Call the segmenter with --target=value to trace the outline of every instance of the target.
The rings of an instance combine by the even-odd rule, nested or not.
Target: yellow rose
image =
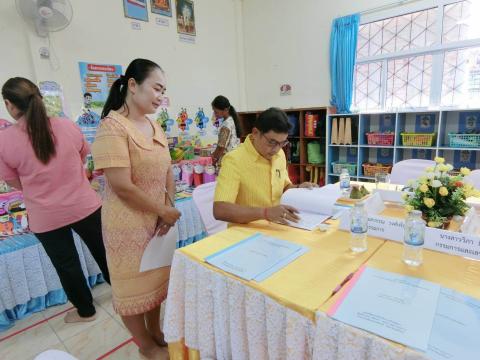
[[[406,211],[409,212],[415,209],[414,208],[414,207],[410,205],[406,205],[405,208]]]
[[[436,228],[440,226],[441,224],[442,226],[442,223],[431,221],[429,221],[427,225],[429,226],[427,227],[431,227]]]
[[[469,175],[471,171],[469,171],[471,170],[465,167],[462,167],[460,170],[461,174],[465,176]]]
[[[426,184],[428,182],[428,178],[426,176],[422,176],[417,180],[422,184]]]
[[[426,193],[429,189],[428,185],[426,184],[422,184],[419,188],[420,191],[424,193]]]
[[[434,167],[427,167],[426,170],[427,173],[432,173],[434,171]]]
[[[440,186],[439,193],[442,196],[447,196],[449,193],[447,188],[443,186],[441,188]]]
[[[431,198],[424,198],[424,203],[428,208],[432,208],[435,204],[435,200]]]
[[[471,197],[480,197],[480,191],[476,189],[470,184],[466,183],[468,184],[464,184],[463,189],[464,194],[466,198]]]
[[[439,166],[438,164],[438,169],[440,172],[444,172],[448,171],[448,166],[444,164],[440,164]]]
[[[434,159],[437,164],[443,164],[445,161],[445,159],[441,157],[435,157],[435,159]]]

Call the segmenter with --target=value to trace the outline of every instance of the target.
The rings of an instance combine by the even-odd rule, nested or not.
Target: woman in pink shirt
[[[10,185],[23,191],[25,204],[28,212],[29,226],[43,245],[59,276],[62,285],[69,299],[76,309],[66,314],[64,322],[93,321],[96,313],[91,293],[83,273],[72,234],[72,229],[81,236],[100,268],[106,281],[110,283],[101,228],[101,200],[91,187],[86,176],[83,166],[89,147],[80,130],[71,120],[59,118],[48,118],[39,88],[28,79],[17,77],[8,80],[2,87],[2,95],[8,112],[18,123],[0,132],[0,177]]]

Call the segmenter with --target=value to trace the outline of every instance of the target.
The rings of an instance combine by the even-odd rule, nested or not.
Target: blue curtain
[[[356,57],[357,37],[360,18],[360,14],[355,14],[348,16],[334,19],[332,26],[330,45],[330,65],[331,87],[331,105],[336,107],[337,113],[349,113],[352,101],[353,90],[354,70]]]

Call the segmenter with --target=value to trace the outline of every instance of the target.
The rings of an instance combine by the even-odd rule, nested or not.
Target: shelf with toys
[[[289,144],[284,149],[287,159],[287,166],[290,178],[293,183],[297,184],[306,181],[314,182],[322,186],[325,184],[325,152],[326,148],[325,143],[326,121],[329,108],[325,107],[313,107],[308,108],[284,109],[292,126],[288,136]],[[239,115],[243,131],[242,142],[251,131],[255,120],[262,111],[252,111],[248,112],[240,112]]]
[[[417,111],[347,114],[336,114],[328,116],[327,127],[327,178],[329,183],[338,181],[338,175],[342,168],[348,168],[353,179],[372,180],[376,172],[390,172],[393,164],[406,159],[428,159],[432,160],[437,156],[445,157],[447,162],[452,163],[456,170],[462,167],[475,168],[480,168],[480,111],[472,109],[458,110],[451,109],[430,111],[422,109]]]
[[[0,239],[15,235],[18,235],[29,231],[28,224],[27,214],[24,203],[22,192],[9,187],[6,183],[0,180]]]
[[[190,117],[186,108],[182,108],[173,120],[166,109],[162,109],[156,121],[162,126],[168,139],[168,144],[172,161],[173,170],[177,191],[177,197],[184,197],[191,193],[193,187],[210,182],[215,181],[215,167],[213,166],[211,156],[214,150],[218,135],[218,130],[222,123],[213,116],[209,119],[202,108],[198,108],[193,119]]]

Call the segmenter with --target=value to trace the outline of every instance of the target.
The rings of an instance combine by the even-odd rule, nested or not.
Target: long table
[[[199,358],[234,359],[383,359],[401,360],[426,359],[423,354],[382,338],[331,319],[326,315],[326,311],[336,298],[332,291],[349,275],[365,264],[384,270],[418,277],[433,281],[480,299],[480,263],[460,257],[424,250],[424,264],[417,269],[408,267],[401,260],[403,245],[368,236],[368,251],[354,255],[349,249],[349,233],[337,230],[335,226],[326,232],[315,231],[310,232],[261,221],[248,225],[234,226],[201,242],[176,251],[173,261],[166,309],[164,330],[172,359],[195,359]],[[244,281],[205,263],[205,257],[258,232],[308,246],[309,252],[261,283]],[[397,209],[392,212],[403,213]]]

